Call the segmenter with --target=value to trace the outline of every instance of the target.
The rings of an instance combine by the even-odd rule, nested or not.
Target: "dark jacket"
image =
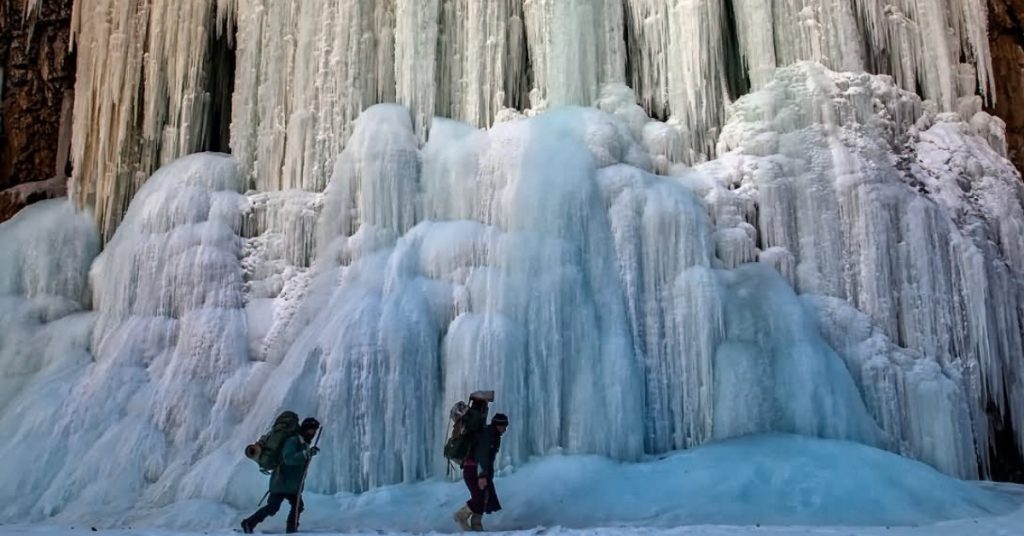
[[[282,448],[282,462],[272,474],[270,480],[270,492],[293,495],[298,494],[307,462],[310,457],[308,444],[301,436],[295,435],[286,439]]]
[[[472,458],[476,463],[478,477],[491,478],[494,472],[494,462],[501,445],[501,436],[493,425],[486,425],[476,436],[472,454]]]

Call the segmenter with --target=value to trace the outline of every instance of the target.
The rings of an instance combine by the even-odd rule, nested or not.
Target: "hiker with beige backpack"
[[[459,464],[464,481],[470,494],[470,499],[452,516],[463,530],[483,531],[482,516],[502,510],[493,481],[494,465],[501,443],[501,438],[508,426],[509,421],[506,415],[499,413],[492,418],[490,425],[486,425],[488,405],[494,398],[494,391],[478,391],[470,394],[470,405],[458,402],[449,413],[454,426],[445,447],[444,455],[450,462]]]

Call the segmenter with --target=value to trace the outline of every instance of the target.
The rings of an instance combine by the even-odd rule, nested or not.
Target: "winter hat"
[[[501,413],[496,413],[492,419],[491,424],[497,426],[508,426],[509,422],[508,418],[505,414]]]
[[[312,429],[316,430],[319,429],[320,425],[319,421],[313,417],[309,417],[304,419],[299,428],[303,430],[308,429]]]

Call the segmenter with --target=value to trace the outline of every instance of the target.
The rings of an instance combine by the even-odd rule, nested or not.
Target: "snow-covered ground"
[[[556,526],[499,531],[511,535],[532,535],[603,536],[607,535],[664,536],[689,535],[724,536],[764,535],[777,536],[964,536],[970,535],[1001,536],[1012,536],[1024,534],[1024,508],[1020,508],[1007,515],[959,520],[918,526],[795,526],[721,525],[695,525],[665,528],[613,526],[579,529]],[[0,525],[0,536],[80,536],[92,533],[90,527],[63,525]],[[214,536],[233,534],[228,530],[218,531],[186,532],[155,529],[124,529],[97,530],[96,534],[107,536]],[[335,534],[358,535],[411,534],[407,532],[393,532],[381,530],[362,530],[349,532],[315,531],[317,535],[328,536]],[[1024,497],[1024,490],[1015,486],[1002,488]],[[283,528],[275,526],[262,533],[281,533]],[[450,531],[430,531],[416,534],[444,534]]]
[[[550,527],[505,531],[499,533],[511,535],[524,535],[609,536],[614,535],[647,536],[674,536],[678,535],[729,536],[761,535],[780,536],[951,536],[981,535],[990,536],[1012,536],[1024,534],[1024,509],[1009,515],[995,518],[966,520],[916,527],[855,527],[833,526],[811,527],[787,526],[745,526],[699,525],[666,529],[635,527],[605,527],[582,529]],[[50,525],[0,525],[0,536],[80,536],[93,533],[86,527],[77,527]],[[232,534],[226,531],[217,531],[197,533],[142,529],[101,530],[96,533],[105,536],[213,536]],[[373,531],[357,531],[353,532],[316,532],[322,536],[337,534],[378,536],[384,534],[410,534],[399,532]],[[444,532],[430,532],[420,534],[444,534]]]
[[[504,469],[496,484],[505,509],[485,519],[488,529],[523,533],[639,534],[1013,534],[1024,520],[1024,486],[960,481],[947,476],[922,463],[856,443],[777,434],[727,440],[637,463],[618,462],[601,456],[554,455]],[[361,494],[306,495],[308,508],[302,519],[303,530],[318,533],[446,533],[456,530],[450,516],[466,498],[462,482],[430,481],[381,487]],[[70,536],[96,526],[101,532],[159,534],[196,533],[211,534],[226,533],[257,504],[255,498],[239,509],[218,501],[193,499],[121,516],[76,514],[73,518],[58,516],[54,525],[9,525],[0,527],[0,535]],[[283,529],[286,509],[257,528],[259,532],[280,533]],[[264,488],[253,485],[251,490],[257,498]]]

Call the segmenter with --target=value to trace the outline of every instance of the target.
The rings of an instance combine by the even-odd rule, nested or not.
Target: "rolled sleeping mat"
[[[493,402],[495,393],[492,389],[487,391],[476,391],[470,394],[470,400],[479,400],[489,402]]]
[[[257,460],[262,450],[261,444],[257,443],[246,445],[245,450],[245,456],[251,459]]]

